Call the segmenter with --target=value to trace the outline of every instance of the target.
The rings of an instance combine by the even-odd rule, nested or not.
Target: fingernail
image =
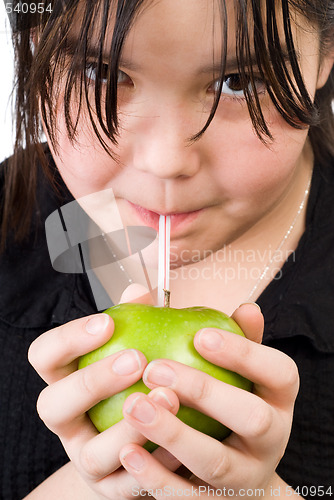
[[[133,401],[131,405],[126,409],[126,413],[135,419],[142,423],[147,424],[151,423],[155,417],[156,411],[154,406],[141,396],[137,396]]]
[[[104,331],[109,322],[109,317],[106,313],[102,313],[94,316],[87,321],[86,326],[86,331],[91,334],[95,335]]]
[[[149,397],[158,404],[159,404],[169,410],[169,409],[173,408],[173,404],[172,403],[164,392],[159,390],[159,391],[154,392],[152,395],[150,393]]]
[[[238,307],[241,307],[242,305],[246,305],[248,304],[256,306],[261,312],[261,307],[256,302],[248,301],[250,302],[245,302],[241,303]]]
[[[143,379],[144,383],[148,382],[155,385],[162,386],[170,386],[174,383],[176,379],[176,375],[173,369],[167,365],[161,362],[157,361],[152,361],[147,367],[143,375]]]
[[[214,351],[218,350],[222,347],[223,341],[221,334],[214,330],[208,329],[203,329],[200,333],[198,339],[199,343],[205,348],[210,351]]]
[[[113,363],[112,368],[115,373],[119,375],[129,375],[137,371],[141,368],[141,362],[137,351],[133,350],[129,350],[121,354]]]
[[[128,452],[121,456],[121,459],[128,465],[132,468],[137,471],[139,471],[143,468],[145,464],[145,460],[137,451],[133,450],[129,450]]]

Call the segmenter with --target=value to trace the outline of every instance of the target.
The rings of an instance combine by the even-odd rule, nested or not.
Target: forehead
[[[126,34],[122,52],[123,58],[129,61],[135,57],[139,66],[148,60],[149,54],[163,57],[181,55],[195,59],[201,58],[205,63],[221,61],[223,48],[226,42],[227,56],[233,57],[236,53],[236,41],[240,31],[239,10],[239,4],[245,3],[238,0],[146,0],[141,3],[134,15]],[[302,15],[291,11],[291,25],[297,52],[309,51],[313,47],[312,53],[318,48],[316,29],[310,25]],[[116,2],[111,0],[107,27],[103,45],[104,57],[108,58],[114,30],[122,30],[122,22],[115,22]],[[90,32],[88,43],[91,50],[98,46],[102,24],[102,9],[99,9]],[[286,51],[282,9],[283,2],[277,2],[275,13],[277,24],[277,28],[283,51]],[[74,40],[78,40],[81,30],[81,22],[83,2],[77,12],[76,20],[73,24],[70,35]],[[248,28],[249,46],[253,48],[253,40],[254,24],[253,15],[249,12],[246,19]],[[263,37],[267,46],[268,38],[266,26],[266,0],[256,2],[262,4]]]
[[[217,1],[203,0],[184,0],[178,1],[161,0],[149,4],[144,8],[136,20],[124,46],[124,57],[135,55],[144,63],[147,54],[182,59],[182,55],[193,60],[200,58],[204,62],[212,61],[214,48],[214,58],[220,60],[221,56],[222,36],[222,22]]]
[[[126,30],[126,42],[129,47],[135,43],[139,43],[145,39],[152,49],[156,47],[158,48],[167,42],[170,44],[170,50],[180,50],[182,45],[190,48],[195,46],[197,42],[205,43],[209,37],[211,45],[214,37],[220,42],[222,37],[221,26],[220,6],[224,0],[147,0],[138,3],[139,7],[135,9],[130,6],[132,2],[128,3],[129,7],[124,9],[127,13],[122,17],[117,16],[117,1],[110,0],[108,23],[104,38],[104,48],[110,47],[114,31],[120,33],[123,29],[124,20],[131,16],[130,28]],[[93,20],[89,34],[90,42],[96,45],[99,40],[105,15],[103,7],[105,2],[103,0],[94,8]],[[78,3],[69,36],[78,41],[82,32],[82,27],[87,0]],[[227,3],[232,5],[233,1]]]

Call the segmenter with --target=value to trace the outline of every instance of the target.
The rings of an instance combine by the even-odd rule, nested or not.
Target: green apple
[[[249,391],[252,386],[251,382],[237,374],[215,365],[204,359],[194,348],[193,339],[198,330],[208,327],[220,328],[243,336],[243,332],[233,319],[218,310],[201,307],[196,307],[181,309],[158,307],[133,303],[126,303],[109,308],[106,312],[114,319],[115,329],[112,338],[103,346],[81,357],[78,368],[82,368],[94,362],[119,351],[130,348],[135,348],[141,351],[146,357],[148,362],[158,358],[166,358],[186,364],[204,372],[224,382]],[[122,409],[125,399],[133,392],[142,392],[147,394],[149,390],[141,380],[129,388],[99,403],[89,411],[89,415],[96,428],[101,432],[123,419]],[[220,423],[194,409],[181,405],[177,416],[184,422],[196,429],[220,440],[224,439],[231,432]]]

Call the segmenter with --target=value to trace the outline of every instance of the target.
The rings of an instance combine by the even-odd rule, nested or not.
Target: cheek
[[[268,120],[271,132],[274,138],[273,143],[268,139],[267,144],[263,143],[253,130],[249,120],[232,124],[216,133],[211,149],[215,151],[214,162],[216,166],[215,172],[216,180],[224,190],[228,189],[231,198],[253,198],[258,200],[260,196],[271,196],[274,190],[283,189],[290,180],[301,159],[308,131],[294,129],[287,124],[279,114],[273,111]]]
[[[116,161],[105,152],[91,127],[81,121],[78,135],[75,143],[72,143],[64,131],[66,130],[64,120],[58,116],[57,128],[62,131],[58,137],[59,146],[57,154],[53,149],[48,140],[57,167],[65,183],[75,198],[83,196],[109,188],[112,180],[117,173],[119,167]]]
[[[65,183],[74,197],[79,197],[110,188],[110,183],[119,170],[119,163],[116,161],[117,155],[113,156],[112,150],[110,155],[104,150],[94,130],[84,103],[82,105],[74,141],[71,142],[68,136],[64,112],[64,91],[62,89],[55,104],[56,124],[55,130],[57,130],[56,139],[58,144],[57,153],[52,147],[51,141],[48,136],[46,128],[43,123],[43,128],[51,151],[57,167]],[[71,102],[71,115],[72,123],[75,124],[78,113],[78,105],[73,99]],[[110,141],[104,134],[96,119],[95,124],[99,133],[106,143],[111,145]]]

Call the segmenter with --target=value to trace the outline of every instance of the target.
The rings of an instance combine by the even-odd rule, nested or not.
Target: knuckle
[[[258,400],[251,410],[248,418],[247,433],[250,436],[255,437],[259,437],[264,435],[268,432],[272,425],[273,421],[273,412],[270,406],[262,400]]]
[[[61,346],[63,352],[65,352],[68,345],[70,335],[66,334],[66,325],[62,325],[54,329],[46,332],[32,342],[28,350],[28,360],[34,368],[42,377],[52,369],[54,361],[53,356],[57,349],[51,349],[50,345],[54,348],[56,347],[55,340],[57,340],[57,345]]]
[[[290,357],[286,356],[285,359],[285,363],[282,370],[282,380],[285,389],[295,397],[298,391],[299,387],[299,375],[298,368],[296,364]]]
[[[240,360],[248,359],[252,354],[253,353],[253,349],[252,349],[254,345],[251,341],[246,338],[238,336],[235,336],[236,346],[235,352],[237,361]]]
[[[203,479],[210,484],[216,484],[220,482],[226,475],[230,469],[230,462],[226,454],[220,453],[214,457],[208,464],[203,472]]]
[[[90,398],[95,400],[97,393],[98,386],[97,388],[98,377],[95,377],[93,372],[95,367],[89,366],[85,368],[76,373],[78,374],[79,391],[85,393]]]
[[[57,423],[55,420],[55,414],[54,409],[52,403],[52,399],[50,396],[50,392],[49,387],[46,387],[40,394],[37,401],[36,408],[37,406],[37,411],[41,419],[49,429],[54,430],[56,427]]]
[[[158,493],[158,492],[162,492],[167,491],[167,487],[168,489],[170,481],[167,476],[168,475],[162,474],[162,475],[152,478],[151,483],[149,487],[149,491],[154,491]],[[154,497],[157,498],[165,498],[165,496],[161,497],[160,494],[159,497]],[[150,495],[148,495],[149,499]],[[146,498],[146,497],[147,496],[143,497]]]
[[[180,426],[170,426],[168,430],[165,434],[164,444],[164,448],[168,448],[168,447],[172,448],[177,444],[180,442],[182,431]]]
[[[37,352],[36,358],[30,363],[42,379],[48,381],[49,377],[48,378],[49,373],[52,368],[50,365],[51,365],[50,360],[48,357],[42,356],[37,357],[38,353]]]
[[[243,356],[248,357],[251,353],[251,349],[253,345],[253,343],[248,339],[244,337],[238,335],[234,335],[233,338],[235,342],[235,349],[236,353],[238,356],[238,358],[242,358]]]
[[[208,398],[211,392],[210,385],[210,377],[202,373],[200,373],[195,377],[189,391],[189,397],[192,402],[198,403],[202,402]]]
[[[106,475],[108,471],[106,471],[98,456],[95,452],[89,441],[81,450],[79,457],[80,466],[84,474],[92,480],[96,480]]]
[[[249,360],[253,353],[252,349],[253,345],[249,340],[245,338],[238,335],[233,335],[232,340],[233,338],[233,344],[228,346],[226,344],[227,355],[233,355],[233,370],[237,372],[243,369],[245,364],[245,360]]]
[[[37,338],[37,339],[33,341],[28,350],[28,360],[31,365],[40,375],[44,373],[46,368],[46,364],[49,356],[45,356],[43,350],[43,342],[41,338]]]
[[[71,354],[75,354],[75,344],[73,336],[73,332],[75,333],[77,329],[74,329],[75,321],[79,321],[74,319],[74,321],[60,326],[56,328],[53,332],[54,335],[57,335],[57,342],[59,346],[61,346],[63,353]]]
[[[36,370],[38,357],[37,354],[38,349],[37,344],[37,340],[36,340],[29,346],[28,353],[28,361]]]
[[[129,485],[128,480],[125,481],[121,480],[116,482],[116,485],[114,482],[114,494],[113,498],[121,499],[124,500],[128,500],[132,499],[133,500],[134,495],[133,490],[134,492],[133,484]],[[140,494],[140,498],[147,498],[146,495],[145,496],[141,490]],[[152,498],[151,495],[150,498]]]

